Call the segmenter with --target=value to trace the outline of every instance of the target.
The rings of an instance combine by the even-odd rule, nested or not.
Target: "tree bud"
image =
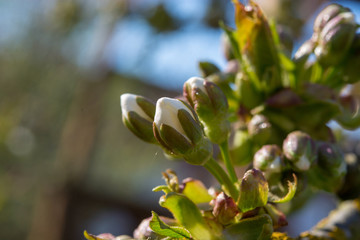
[[[255,143],[261,145],[265,144],[267,142],[271,135],[271,124],[267,118],[265,116],[261,115],[254,115],[248,124],[248,131],[254,142]]]
[[[258,169],[264,172],[281,172],[283,165],[283,156],[280,148],[276,145],[265,145],[259,150],[258,150],[254,156],[254,163],[253,161],[254,168]]]
[[[348,51],[354,39],[357,28],[357,25],[355,21],[355,17],[352,12],[348,11],[339,14],[327,22],[319,34],[318,40],[318,44],[314,51],[315,54],[320,63],[327,65],[335,65],[341,62],[348,53]]]
[[[187,104],[179,100],[163,97],[157,101],[153,127],[154,129],[154,134],[159,143],[167,150],[175,155],[184,158],[189,163],[195,165],[203,165],[212,155],[212,144],[204,135],[196,114]]]
[[[303,132],[299,131],[294,131],[289,134],[286,138],[283,143],[283,152],[287,159],[291,162],[293,167],[297,170],[304,171],[308,170],[316,158],[316,146],[314,140],[307,134]]]
[[[315,20],[314,23],[313,29],[315,33],[320,33],[320,32],[325,26],[325,25],[339,14],[345,12],[349,12],[350,10],[338,4],[331,4],[327,6],[326,6],[318,15]]]
[[[121,95],[120,99],[120,103],[122,111],[122,118],[124,125],[138,137],[144,141],[152,143],[156,143],[156,140],[154,136],[152,128],[155,111],[155,105],[149,100],[141,96],[126,93]]]
[[[265,206],[267,202],[269,189],[268,184],[262,172],[255,169],[251,169],[245,173],[240,185],[240,192],[239,199],[237,204],[242,212],[246,212],[255,209],[255,208]]]
[[[313,167],[312,167],[308,173],[308,178],[310,183],[314,186],[320,189],[330,192],[334,192],[340,188],[342,184],[347,170],[346,167],[346,163],[344,159],[344,155],[339,147],[333,144],[330,144],[326,142],[320,142],[318,148],[318,155],[317,164]]]
[[[346,164],[344,159],[344,155],[341,150],[337,145],[326,143],[328,142],[322,142],[318,147],[318,164],[321,168],[329,170],[326,172],[330,173],[335,176],[344,176],[346,172]]]
[[[230,223],[239,212],[236,204],[234,200],[223,192],[221,192],[214,200],[212,203],[214,206],[212,213],[219,223],[226,225]]]
[[[230,124],[227,118],[228,116],[228,103],[226,97],[222,91],[217,85],[213,83],[197,77],[193,77],[185,82],[183,89],[183,94],[195,110],[200,120],[204,126],[204,130],[206,135],[212,142],[217,143],[221,143],[227,140],[230,129]]]
[[[341,114],[336,117],[336,121],[343,127],[350,130],[354,130],[358,128],[360,125],[360,104],[359,99],[351,95],[345,95],[339,97],[339,102],[342,108],[341,109]]]

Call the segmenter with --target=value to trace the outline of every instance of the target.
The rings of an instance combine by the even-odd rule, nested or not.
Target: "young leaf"
[[[152,211],[152,218],[149,225],[152,230],[156,233],[163,236],[169,237],[172,239],[177,238],[186,239],[190,239],[191,237],[189,231],[182,227],[170,226],[163,222],[156,213]]]
[[[248,60],[252,68],[255,72],[258,78],[262,83],[263,90],[266,92],[271,92],[281,86],[280,66],[278,52],[268,21],[260,8],[254,1],[249,1],[248,7],[237,1],[234,1],[235,11],[235,23],[237,28],[235,35],[237,38],[240,52],[244,55],[243,58]]]
[[[208,240],[217,239],[214,233],[210,231],[210,230],[202,216],[200,211],[196,205],[190,200],[186,196],[176,193],[172,192],[164,196],[160,200],[160,205],[163,207],[168,209],[173,215],[178,222],[189,231],[194,239],[203,240]]]
[[[151,190],[154,192],[157,192],[162,191],[166,194],[170,192],[171,192],[171,190],[168,186],[164,185],[160,185],[160,186],[155,187]]]
[[[268,202],[279,203],[284,203],[290,201],[294,196],[296,192],[297,186],[297,178],[295,174],[293,174],[294,180],[294,182],[292,182],[288,181],[288,189],[289,189],[287,194],[283,197],[282,198],[277,196],[270,193],[269,192]]]
[[[206,188],[201,181],[193,179],[188,179],[186,182],[184,179],[184,184],[185,186],[182,193],[192,201],[196,204],[205,203],[207,203],[211,201],[212,199],[212,197],[208,192]]]
[[[87,233],[86,229],[84,232],[85,239],[86,238],[88,240],[103,240],[99,238],[94,235]]]
[[[246,218],[235,224],[231,226],[224,231],[224,235],[226,240],[238,239],[245,240],[259,240],[270,239],[273,231],[272,221],[269,215],[265,214],[260,215],[250,218]]]

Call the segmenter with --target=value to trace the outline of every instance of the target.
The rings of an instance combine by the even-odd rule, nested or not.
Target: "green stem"
[[[238,181],[234,168],[229,155],[228,143],[227,139],[226,141],[219,145],[222,157],[226,167],[230,176],[231,181],[234,183]]]
[[[221,185],[224,185],[224,182],[216,170],[216,169],[213,168],[212,164],[209,164],[208,162],[206,163],[205,163],[204,167],[214,176]]]
[[[239,193],[232,181],[231,181],[229,177],[222,167],[212,158],[206,162],[204,166],[207,169],[213,174],[215,178],[220,179],[219,182],[219,183],[223,185],[230,195],[235,201],[238,199]]]

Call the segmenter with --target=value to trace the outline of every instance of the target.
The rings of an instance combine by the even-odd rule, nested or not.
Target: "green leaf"
[[[288,181],[288,193],[283,197],[282,198],[277,196],[270,193],[269,194],[268,200],[269,202],[278,203],[284,203],[290,201],[294,196],[296,192],[297,186],[297,178],[295,174],[293,174],[294,180],[294,182],[292,182]]]
[[[189,231],[194,239],[202,240],[206,240],[217,239],[214,233],[210,231],[208,226],[202,216],[200,211],[196,205],[189,199],[185,196],[177,193],[172,192],[164,196],[160,200],[160,205],[163,207],[168,209],[173,215],[178,222]]]
[[[240,189],[240,194],[239,199],[237,204],[242,212],[246,212],[255,209],[255,208],[265,206],[267,202],[269,189],[268,184],[263,174],[260,170],[255,169],[251,169],[246,172],[241,182]]]
[[[224,231],[224,235],[226,240],[231,240],[235,239],[240,240],[261,240],[270,239],[273,231],[272,221],[269,215],[265,214],[249,218],[244,219],[237,223],[229,227]]]
[[[156,213],[152,211],[152,218],[149,224],[150,228],[156,233],[163,236],[170,237],[171,237],[171,239],[177,238],[186,239],[190,239],[191,237],[189,231],[182,227],[174,226],[170,226],[163,222]]]
[[[164,185],[160,185],[160,186],[155,187],[151,190],[154,192],[157,192],[162,191],[166,194],[170,192],[171,192],[171,190],[168,186]]]
[[[189,180],[190,181],[185,182],[185,186],[182,193],[187,197],[193,202],[196,204],[205,203],[207,203],[211,201],[212,200],[212,196],[209,194],[207,189],[203,184],[201,181],[193,179]]]

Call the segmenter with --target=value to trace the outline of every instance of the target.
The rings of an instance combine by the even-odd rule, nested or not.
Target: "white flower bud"
[[[145,119],[151,121],[151,122],[154,120],[149,117],[137,103],[136,98],[137,100],[138,95],[126,93],[127,94],[122,94],[120,97],[120,103],[122,111],[122,115],[125,116],[131,111],[133,111],[135,112]]]
[[[154,119],[154,123],[158,129],[162,123],[172,127],[173,128],[178,132],[182,134],[186,139],[190,141],[185,132],[178,118],[178,110],[182,109],[185,110],[195,119],[194,115],[191,111],[184,103],[179,100],[165,97],[163,97],[158,100],[156,104],[156,110]]]
[[[152,102],[141,96],[136,95],[132,94],[123,94],[120,98],[120,104],[122,111],[122,118],[124,125],[138,137],[144,141],[152,143],[156,143],[156,140],[153,134],[153,126],[152,128],[154,113],[155,115],[155,106]]]
[[[201,165],[210,159],[212,152],[212,145],[209,140],[204,136],[202,128],[195,112],[185,103],[179,100],[163,97],[157,101],[154,122],[154,134],[159,143],[165,148],[165,150],[178,157],[184,158],[188,163],[196,165]]]
[[[196,112],[200,120],[204,127],[205,134],[212,142],[220,144],[226,140],[228,136],[230,129],[230,125],[228,121],[228,104],[227,99],[225,95],[219,87],[215,84],[204,79],[197,77],[192,77],[185,82],[183,88],[183,94]]]

